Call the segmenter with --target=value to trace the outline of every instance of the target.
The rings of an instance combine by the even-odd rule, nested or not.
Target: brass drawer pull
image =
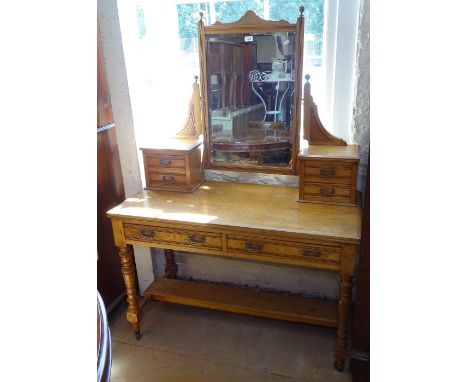
[[[170,159],[160,159],[160,165],[163,166],[171,166],[171,162],[172,163]]]
[[[306,249],[308,250],[303,250],[302,255],[308,257],[313,257],[318,258],[316,257],[321,257],[321,250],[319,249]]]
[[[320,194],[325,195],[331,195],[335,194],[335,188],[327,187],[325,188],[320,188]]]
[[[245,248],[247,251],[254,252],[259,252],[262,250],[263,246],[262,244],[253,242],[246,242],[245,244]]]
[[[206,239],[204,236],[200,235],[189,235],[189,243],[201,244],[205,243]]]
[[[162,178],[164,182],[169,183],[173,183],[175,182],[175,178],[172,176],[163,176]]]
[[[320,175],[323,176],[334,176],[335,174],[335,169],[331,168],[328,168],[324,169],[320,169]]]
[[[145,239],[154,239],[155,235],[155,231],[154,230],[150,230],[140,229],[140,236]]]

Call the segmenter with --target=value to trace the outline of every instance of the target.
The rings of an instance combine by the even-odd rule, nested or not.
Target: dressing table
[[[106,213],[112,221],[115,243],[119,250],[128,303],[127,318],[139,340],[142,305],[137,298],[132,244],[164,249],[166,260],[165,277],[156,280],[143,292],[147,299],[322,326],[336,328],[335,368],[343,371],[348,349],[348,320],[356,257],[358,253],[361,231],[361,208],[357,205],[334,204],[332,198],[325,203],[299,202],[299,187],[206,181],[185,192],[163,188],[143,190]],[[202,130],[192,124],[184,129],[185,135],[193,139],[201,130],[203,134],[203,168],[282,174],[299,175],[298,157],[302,67],[303,11],[302,6],[296,25],[285,21],[265,21],[249,10],[238,22],[227,24],[217,23],[205,27],[201,19],[198,27],[201,70],[201,97],[194,95],[191,121],[202,120]],[[277,264],[286,267],[299,267],[329,270],[340,274],[338,301],[329,301],[253,290],[178,279],[174,251],[183,251],[196,258],[199,254]],[[219,133],[216,120],[223,112],[227,114],[259,104],[257,94],[246,91],[246,87],[236,86],[236,80],[228,81],[230,68],[235,70],[242,82],[246,73],[261,69],[271,78],[264,88],[267,98],[270,85],[275,74],[271,64],[276,60],[284,61],[285,74],[294,79],[274,115],[265,104],[262,114],[253,113],[255,119],[237,128],[244,131],[242,138],[233,139],[233,128],[225,135]],[[235,66],[211,66],[207,47],[214,45],[213,41],[248,51],[250,56]],[[309,120],[315,109],[312,99],[305,103],[307,119],[305,137],[311,145],[306,160],[315,166],[314,145],[337,145],[333,137],[321,132],[320,139],[313,141],[322,126]],[[271,43],[283,44],[269,64],[252,59],[264,51],[261,47]],[[281,140],[288,144],[279,148],[270,144],[274,140],[267,133],[273,123],[282,126]],[[326,162],[327,170],[317,172],[317,176],[337,174],[341,159],[338,155],[332,162]],[[213,88],[219,94],[230,94],[229,100],[239,100],[240,105],[231,105],[224,99],[211,104]],[[230,146],[230,151],[219,153],[219,142]],[[234,88],[216,89],[220,83],[227,87],[230,82]],[[213,72],[223,67],[222,74]],[[268,51],[275,52],[276,44]]]
[[[348,316],[355,260],[360,239],[361,212],[359,207],[301,203],[297,202],[298,190],[294,187],[230,183],[224,182],[206,182],[194,193],[144,190],[107,213],[111,218],[116,245],[120,250],[123,277],[127,288],[128,304],[127,320],[131,322],[138,338],[142,311],[138,305],[135,284],[135,274],[131,245],[140,245],[166,249],[166,278],[155,280],[145,292],[151,299],[194,306],[337,328],[335,355],[336,366],[341,369],[347,353],[348,333]],[[200,253],[211,255],[274,263],[284,266],[296,266],[332,270],[340,273],[340,296],[338,302],[316,300],[309,298],[286,296],[182,280],[176,280],[177,268],[172,250],[180,250],[196,255]]]

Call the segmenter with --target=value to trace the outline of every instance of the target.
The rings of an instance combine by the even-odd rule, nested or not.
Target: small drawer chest
[[[302,150],[298,156],[298,161],[300,174],[299,189],[299,201],[306,202],[332,204],[353,205],[357,205],[357,195],[356,191],[357,175],[359,159],[357,145],[342,146],[328,145],[311,145]]]
[[[166,190],[186,192],[192,192],[198,188],[204,181],[204,170],[202,162],[202,142],[194,139],[173,139],[161,143],[157,146],[150,148],[141,148],[142,151],[146,182],[146,189],[153,190]]]

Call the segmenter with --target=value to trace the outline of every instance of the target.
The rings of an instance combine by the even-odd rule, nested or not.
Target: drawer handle
[[[324,169],[320,169],[320,175],[323,176],[334,176],[335,174],[335,169],[331,168],[328,168]]]
[[[320,188],[320,194],[325,195],[331,195],[335,194],[335,188],[327,187],[325,188]]]
[[[204,236],[200,235],[189,235],[189,243],[201,244],[205,243],[206,239]]]
[[[171,162],[172,163],[170,159],[160,159],[160,165],[163,166],[171,166]]]
[[[162,177],[163,181],[167,183],[171,183],[175,182],[175,178],[172,176],[166,176],[166,175]]]
[[[149,239],[154,239],[155,235],[155,231],[153,230],[148,230],[140,229],[140,235],[142,238]]]
[[[314,257],[316,258],[321,257],[321,250],[319,249],[310,249],[306,250],[303,250],[303,251],[302,255],[308,257]]]
[[[254,252],[259,252],[262,250],[263,246],[262,244],[253,242],[246,242],[245,244],[245,248],[247,251]]]

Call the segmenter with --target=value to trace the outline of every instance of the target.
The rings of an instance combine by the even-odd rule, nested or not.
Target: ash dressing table
[[[201,73],[201,98],[196,79],[186,127],[178,134],[178,139],[197,138],[203,132],[203,147],[186,140],[188,148],[181,151],[148,151],[145,158],[146,189],[106,213],[112,222],[115,243],[119,250],[128,303],[127,318],[139,340],[143,306],[149,299],[185,305],[336,328],[335,369],[342,370],[347,359],[349,314],[355,264],[361,233],[361,209],[355,202],[355,169],[358,161],[357,148],[348,149],[345,142],[329,134],[321,124],[311,96],[309,82],[304,88],[304,137],[310,145],[306,151],[298,152],[302,68],[303,12],[302,6],[296,25],[283,21],[265,21],[249,10],[238,22],[204,27],[201,19],[198,26]],[[174,250],[197,256],[202,254],[299,267],[322,269],[339,272],[339,301],[328,301],[178,279]],[[266,103],[261,114],[248,112],[246,122],[239,120],[224,135],[217,119],[220,113],[224,115],[258,105],[258,96],[249,86],[249,74],[261,69],[268,78],[284,77],[293,78],[287,89],[273,88],[267,80],[263,86],[264,93],[273,100],[282,91],[283,101],[275,114],[269,113]],[[186,170],[199,167],[217,169],[299,175],[300,187],[204,181],[202,172],[192,179],[199,172]],[[144,292],[145,300],[138,302],[135,284],[135,271],[132,244],[164,249],[166,260],[165,277],[155,280]],[[236,65],[225,63],[221,57],[241,58]],[[234,148],[228,152],[219,149],[223,145],[230,145]],[[157,188],[152,183],[151,174],[156,174]],[[225,49],[220,57],[214,46]],[[350,194],[345,201],[341,189]],[[279,142],[283,145],[277,147],[270,144]],[[316,195],[307,190],[319,190]]]
[[[166,249],[166,277],[154,281],[143,294],[155,300],[324,326],[336,328],[335,367],[342,369],[347,355],[348,333],[348,316],[355,262],[360,238],[361,212],[360,207],[304,203],[298,203],[298,189],[293,187],[213,182],[206,182],[194,193],[143,191],[108,212],[112,220],[115,242],[119,249],[128,298],[127,318],[139,338],[140,332],[141,309],[138,304],[135,286],[135,270],[133,264],[132,244],[141,245]],[[176,279],[177,269],[172,250],[191,252],[195,256],[199,253],[296,266],[333,270],[340,273],[340,296],[338,302],[333,302],[232,288]]]

